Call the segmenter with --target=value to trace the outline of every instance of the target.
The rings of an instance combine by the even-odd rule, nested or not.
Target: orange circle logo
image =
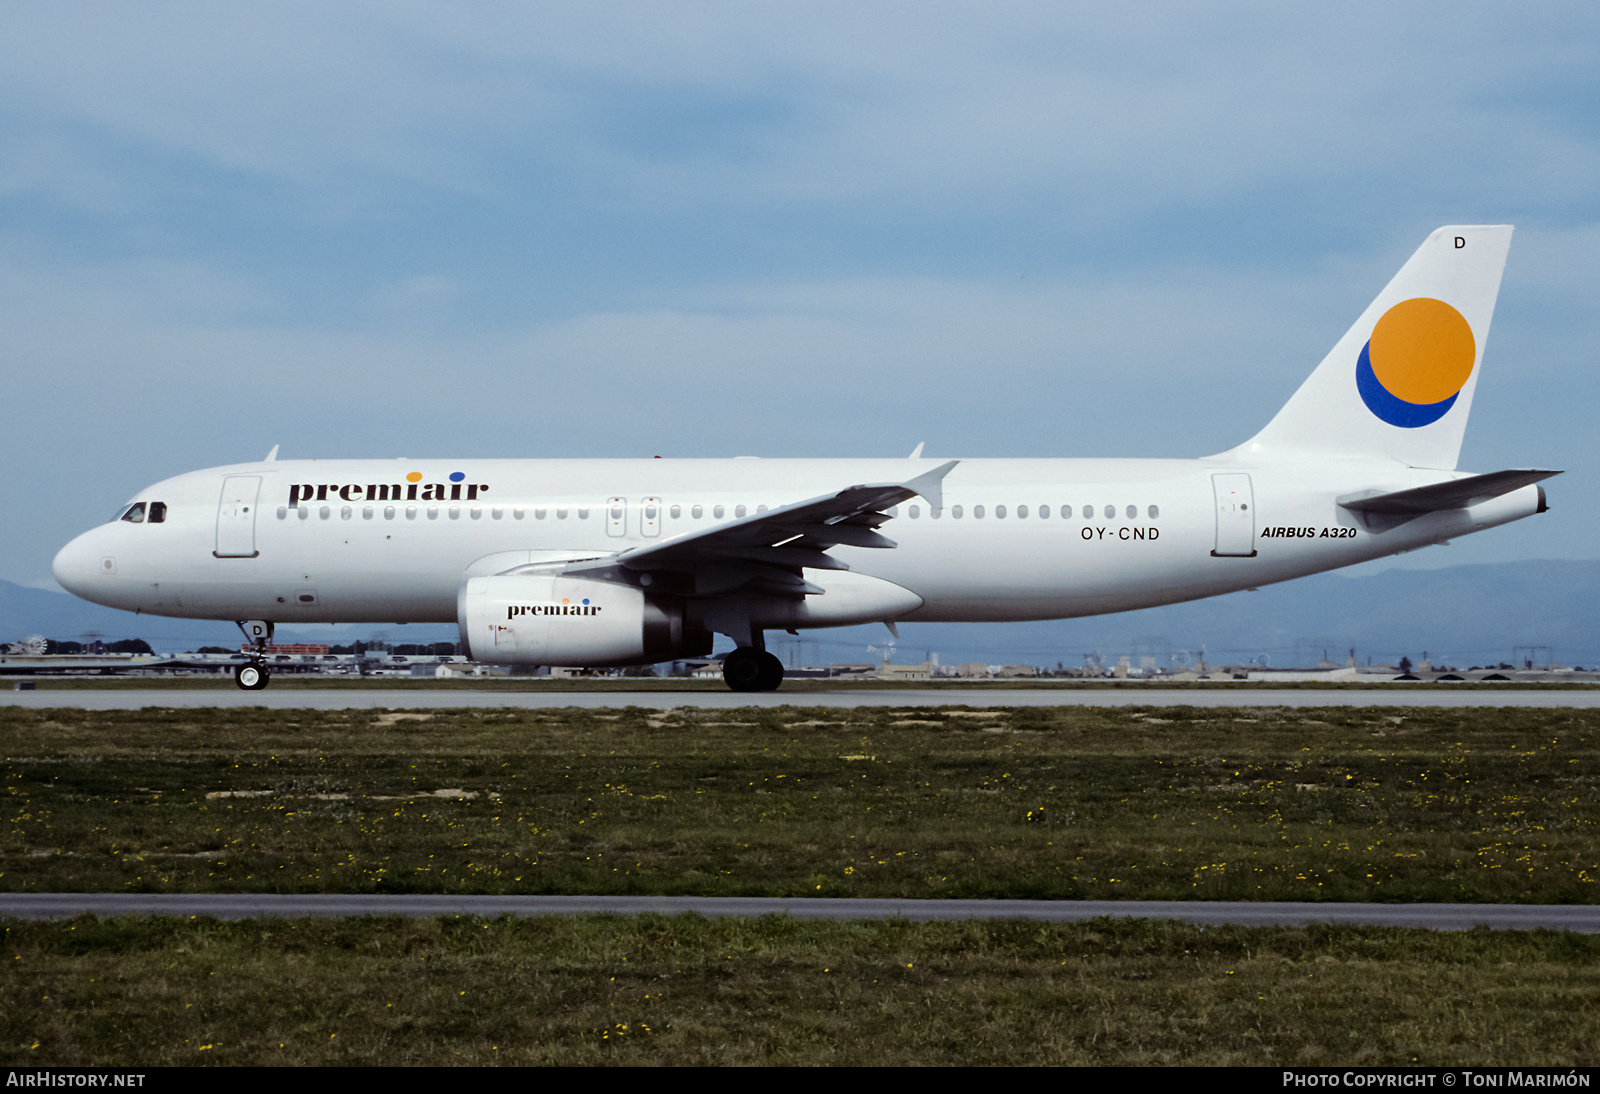
[[[1417,297],[1395,304],[1381,316],[1357,359],[1357,388],[1367,407],[1383,421],[1404,428],[1414,428],[1434,422],[1448,411],[1471,375],[1476,351],[1474,335],[1466,319],[1452,305],[1433,298]]]

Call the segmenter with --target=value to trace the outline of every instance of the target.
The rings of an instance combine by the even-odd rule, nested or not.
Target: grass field
[[[0,888],[6,891],[572,893],[829,896],[1592,902],[1600,895],[1600,760],[1591,712],[1526,710],[1007,708],[467,711],[27,710],[0,709],[6,815],[0,835]]]
[[[131,918],[7,924],[0,953],[0,1063],[9,1066],[218,1064],[856,1064],[1594,1065],[1600,1058],[1600,941],[1587,935],[1482,931],[1442,933],[1371,928],[1200,929],[1167,922],[1016,923],[863,923],[647,916],[510,919],[195,921]]]
[[[1594,902],[1600,873],[1599,746],[1587,710],[1351,708],[784,708],[777,709],[362,711],[0,709],[6,813],[0,840],[0,889],[11,891],[509,892]],[[1169,923],[855,923],[605,916],[522,920],[190,921],[131,917],[6,924],[0,955],[0,1061],[10,1064],[313,1063],[892,1063],[1595,1064],[1600,1057],[1600,939],[1545,932],[1429,932],[1371,928],[1206,929]]]

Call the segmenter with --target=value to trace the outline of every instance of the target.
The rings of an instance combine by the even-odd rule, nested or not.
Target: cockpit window
[[[140,523],[144,522],[145,516],[145,503],[140,502],[134,504],[124,513],[120,519],[127,522],[136,523]]]
[[[148,521],[151,523],[160,523],[164,522],[167,510],[166,504],[158,501],[150,503],[148,513]]]

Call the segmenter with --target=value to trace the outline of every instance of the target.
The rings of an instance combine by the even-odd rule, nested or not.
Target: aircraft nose
[[[98,577],[115,575],[116,564],[114,557],[98,550],[95,533],[91,532],[76,537],[60,550],[53,561],[52,570],[56,580],[67,591],[86,599],[93,599],[91,581]]]

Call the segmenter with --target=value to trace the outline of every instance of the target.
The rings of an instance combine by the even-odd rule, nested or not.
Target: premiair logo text
[[[350,501],[475,501],[490,490],[489,484],[464,484],[465,474],[459,471],[449,474],[449,483],[422,483],[423,475],[420,471],[406,474],[406,484],[292,484],[289,489],[288,505],[292,508],[303,502],[337,500]]]
[[[513,604],[507,606],[507,619],[511,620],[525,615],[594,616],[602,610],[600,606],[591,604],[588,598],[582,599],[581,603],[575,603],[569,598],[563,598],[560,603],[532,604]]]

